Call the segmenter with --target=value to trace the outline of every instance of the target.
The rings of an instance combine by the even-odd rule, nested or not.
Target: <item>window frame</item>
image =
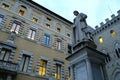
[[[70,33],[69,33],[67,33],[67,37],[69,37],[70,39],[71,35]]]
[[[50,35],[45,33],[43,36],[43,44],[47,46],[50,46],[50,42],[51,38],[50,40]]]
[[[22,55],[22,59],[20,67],[20,71],[25,72],[27,72],[29,65],[31,56],[24,54]],[[26,61],[27,60],[29,61]]]
[[[36,23],[38,22],[38,18],[37,18],[33,16],[32,19],[33,22]]]
[[[101,35],[99,38],[99,43],[101,43],[102,45],[103,41],[103,37]]]
[[[61,32],[61,28],[57,27],[57,32],[61,33],[59,32]]]
[[[61,70],[62,66],[61,64],[56,64],[56,67],[55,78],[59,80],[61,79],[61,74],[62,76],[61,72],[62,68]]]
[[[61,33],[62,31],[62,24],[60,23],[56,23],[56,32],[57,32]]]
[[[47,60],[41,59],[40,62],[39,72],[38,72],[40,76],[46,76],[47,68]],[[42,63],[41,64],[41,62],[42,62]]]
[[[8,3],[4,2],[1,4],[1,7],[5,9],[9,9],[10,7],[10,5]],[[3,6],[4,4],[4,8]]]
[[[62,50],[62,40],[58,40],[57,38],[56,42],[56,46],[57,50]]]
[[[25,15],[25,11],[21,9],[19,9],[18,13],[20,16],[24,16]]]
[[[68,67],[68,80],[72,80],[71,75],[71,69],[72,68]]]
[[[73,45],[69,44],[67,46],[68,50],[68,54],[72,54],[72,46]],[[69,49],[70,47],[71,49],[71,50]]]
[[[115,43],[115,52],[118,58],[120,58],[120,43]]]
[[[33,40],[35,40],[36,34],[36,30],[31,28],[28,30],[28,33],[27,38]]]
[[[8,61],[11,53],[12,51],[8,49],[4,48],[2,48],[0,52],[0,56],[1,59],[0,60]],[[4,53],[2,53],[2,49],[3,51],[4,49]],[[1,55],[1,53],[3,55],[2,57]],[[7,54],[7,58],[6,60],[6,56]]]
[[[19,5],[17,11],[18,15],[22,16],[26,16],[27,8],[27,7],[23,5]]]
[[[116,34],[114,30],[110,30],[110,34],[113,38]]]
[[[52,26],[48,23],[46,23],[46,26],[49,30],[51,27]]]
[[[48,21],[52,21],[52,19],[48,17],[46,17],[47,22]]]
[[[15,21],[12,25],[12,26],[10,30],[12,32],[16,32],[14,33],[18,34],[21,27],[21,24],[16,22]]]

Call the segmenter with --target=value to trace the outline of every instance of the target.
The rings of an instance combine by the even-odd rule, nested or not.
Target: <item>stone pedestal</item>
[[[12,80],[12,76],[10,75],[8,75],[7,78],[7,80]]]
[[[67,57],[66,59],[71,62],[69,63],[71,64],[69,64],[72,69],[72,74],[71,72],[72,76],[71,75],[72,79],[73,80],[105,80],[104,78],[104,74],[103,67],[105,63],[105,59],[106,55],[96,50],[96,44],[95,46],[94,42],[87,40],[85,41],[83,41],[79,43],[78,44],[73,46],[73,54]]]

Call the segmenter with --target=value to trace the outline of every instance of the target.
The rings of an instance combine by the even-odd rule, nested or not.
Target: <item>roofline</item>
[[[39,7],[44,10],[56,16],[66,22],[70,24],[74,24],[72,22],[59,15],[48,9],[37,3],[32,0],[26,0],[27,1],[31,3],[32,4],[37,5],[35,6]],[[21,0],[23,1],[25,1],[23,0]]]

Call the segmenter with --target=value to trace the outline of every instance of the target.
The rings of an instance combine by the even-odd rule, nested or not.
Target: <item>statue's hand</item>
[[[87,27],[83,27],[85,28],[81,28],[81,31],[86,32]]]

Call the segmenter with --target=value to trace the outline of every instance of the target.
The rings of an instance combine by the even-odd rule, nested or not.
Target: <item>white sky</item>
[[[111,19],[110,15],[111,16],[113,14],[117,15],[117,11],[120,10],[120,0],[32,0],[34,1],[48,9],[61,16],[72,22],[73,22],[73,20],[75,16],[73,15],[73,11],[76,10],[80,12],[84,12],[83,13],[87,14],[88,18],[87,19],[88,26],[89,25],[94,28],[97,24],[98,26],[100,22],[104,22],[105,24],[105,19],[107,18]]]

